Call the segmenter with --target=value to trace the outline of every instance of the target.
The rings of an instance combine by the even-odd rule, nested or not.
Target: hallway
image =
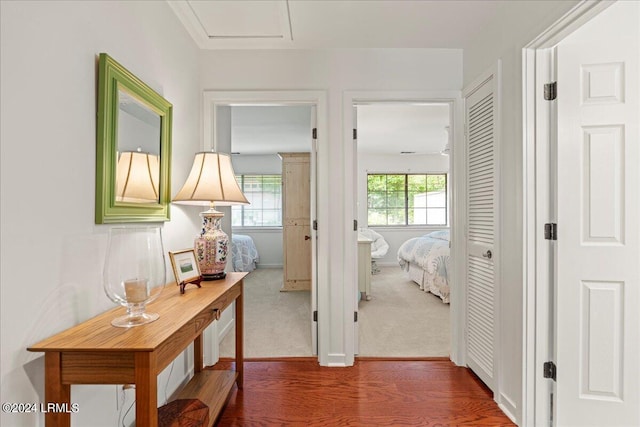
[[[270,425],[287,426],[448,426],[510,426],[514,425],[502,412],[492,398],[491,392],[466,368],[456,367],[448,359],[420,360],[394,360],[358,359],[354,367],[342,368],[320,367],[314,358],[244,361],[244,390],[240,393],[235,389],[217,425],[222,426]],[[217,364],[228,366],[228,361]]]

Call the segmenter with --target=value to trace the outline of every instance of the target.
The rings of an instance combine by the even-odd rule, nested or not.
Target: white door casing
[[[328,176],[329,166],[327,152],[323,148],[328,134],[327,101],[327,92],[314,90],[290,91],[210,91],[203,91],[203,126],[201,146],[203,150],[208,150],[212,147],[216,147],[216,114],[219,106],[240,105],[309,105],[313,107],[317,132],[315,157],[315,184],[313,188],[316,192],[315,214],[310,218],[317,218],[319,224],[329,224],[326,204],[317,203],[318,200],[325,200],[329,199]],[[312,248],[316,250],[312,263],[312,311],[329,310],[329,296],[328,262],[330,250],[328,226],[324,228],[320,226],[313,236]],[[325,366],[329,365],[327,352],[330,335],[330,318],[319,314],[317,322],[310,321],[313,335],[314,331],[318,339],[313,339],[313,352],[317,354],[320,365]],[[206,329],[203,335],[204,341],[204,360],[207,365],[215,364],[218,359],[218,326],[215,322],[212,326]]]
[[[557,373],[555,415],[556,425],[597,426],[623,426],[640,425],[640,193],[639,75],[638,58],[640,50],[640,4],[636,2],[617,2],[559,44],[557,62],[558,88],[557,208],[558,228],[556,275],[555,338]]]
[[[467,364],[495,394],[499,385],[497,381],[496,358],[498,345],[499,307],[499,271],[497,261],[500,255],[498,243],[499,195],[498,159],[499,77],[500,63],[496,67],[484,74],[466,89],[462,92],[465,99],[466,158],[466,174],[467,180],[466,203],[467,219],[466,228],[467,251],[465,260],[467,283]]]
[[[353,184],[354,194],[358,195],[358,155],[357,132],[358,127],[357,116],[357,108],[356,104],[352,104],[351,108],[353,114],[352,118],[353,122],[352,144],[353,150]],[[354,355],[359,355],[359,321],[354,321]],[[355,286],[356,293],[355,304],[354,308],[355,318],[358,319],[359,303],[361,296],[358,285]],[[352,199],[352,206],[355,217],[354,221],[357,221],[358,207],[358,198],[357,196]],[[358,249],[357,238],[356,236],[356,245],[355,249],[356,253],[355,259],[357,264],[359,261],[357,253]],[[360,281],[356,273],[356,282]],[[364,224],[360,224],[359,227],[365,226]]]
[[[317,155],[318,151],[317,128],[317,106],[313,104],[311,114],[312,144],[310,158],[310,209],[311,227],[310,234],[312,238],[312,261],[317,259],[317,187]],[[311,323],[312,355],[318,355],[317,310],[317,286],[312,285],[311,292]],[[316,262],[312,262],[312,282],[317,284],[318,272],[318,267]]]
[[[460,91],[346,91],[343,94],[343,152],[346,182],[354,182],[353,193],[345,192],[344,209],[344,216],[346,220],[344,250],[346,266],[344,272],[344,283],[350,284],[345,291],[345,319],[353,316],[353,308],[357,303],[358,288],[357,257],[357,232],[352,232],[350,218],[357,218],[357,211],[352,194],[357,194],[356,179],[352,174],[357,174],[356,161],[357,152],[354,146],[353,132],[355,116],[354,106],[360,103],[395,102],[445,102],[451,104],[451,137],[453,146],[451,156],[453,168],[450,172],[452,195],[451,202],[452,222],[451,235],[453,260],[461,258],[464,251],[462,247],[464,243],[460,231],[464,224],[464,210],[463,203],[464,183],[458,177],[464,173],[462,155],[456,155],[463,152],[462,119],[463,112]],[[465,314],[465,288],[462,282],[462,262],[452,262],[451,281],[462,285],[451,291],[451,351],[450,358],[456,365],[463,365],[465,361],[465,343],[464,336]],[[354,338],[351,357],[346,360],[353,364],[353,356],[357,351],[357,326],[354,321],[354,328],[346,334],[349,343]]]

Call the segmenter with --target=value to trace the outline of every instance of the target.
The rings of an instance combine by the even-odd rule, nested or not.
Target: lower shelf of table
[[[196,374],[179,393],[175,396],[174,400],[183,399],[198,399],[209,407],[209,425],[212,425],[217,419],[228,399],[238,374],[234,371],[212,370],[205,370]],[[167,405],[159,408],[159,419],[167,425],[171,425],[166,412]]]

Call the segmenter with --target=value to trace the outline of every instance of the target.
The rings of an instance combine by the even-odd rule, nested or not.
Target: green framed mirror
[[[98,64],[97,148],[96,153],[96,196],[95,223],[152,222],[168,221],[170,217],[170,183],[172,104],[108,55],[101,52]]]

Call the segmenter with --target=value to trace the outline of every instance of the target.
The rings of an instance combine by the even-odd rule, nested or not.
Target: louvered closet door
[[[497,310],[496,299],[495,239],[497,206],[496,167],[496,135],[495,128],[496,104],[493,77],[471,91],[466,97],[467,151],[467,194],[466,198],[467,212],[467,272],[467,365],[494,391],[494,358],[496,343],[496,323],[495,314]]]

